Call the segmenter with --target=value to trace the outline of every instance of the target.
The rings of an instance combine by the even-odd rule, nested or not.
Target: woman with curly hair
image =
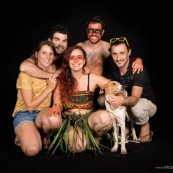
[[[105,110],[94,110],[94,92],[97,87],[101,88],[110,81],[102,76],[91,73],[86,75],[84,72],[84,68],[87,62],[86,53],[81,46],[74,46],[68,48],[65,53],[63,58],[62,71],[58,78],[58,84],[53,95],[53,106],[49,111],[49,115],[56,113],[58,113],[62,116],[63,122],[59,130],[54,135],[53,140],[47,152],[53,154],[59,146],[62,151],[67,153],[70,152],[75,153],[79,153],[83,152],[88,149],[91,149],[96,152],[101,152],[99,145],[99,139],[101,136],[112,128],[112,120],[110,114]]]

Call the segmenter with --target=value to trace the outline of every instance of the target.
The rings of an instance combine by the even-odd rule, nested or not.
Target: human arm
[[[129,96],[119,95],[121,96],[111,95],[108,97],[108,100],[111,105],[111,107],[118,107],[123,105],[127,106],[131,106],[131,107],[135,105],[136,105],[136,104],[139,100],[140,96],[141,97],[143,89],[143,87],[135,86],[132,87],[131,95]]]
[[[63,71],[61,69],[57,69],[53,75],[56,77],[60,76],[58,75]]]
[[[132,73],[134,74],[136,72],[139,74],[142,70],[143,72],[143,63],[141,58],[135,58],[135,59],[132,64]]]
[[[47,79],[50,77],[51,73],[49,73],[41,69],[37,66],[36,65],[33,59],[31,58],[29,58],[25,60],[20,64],[19,69],[21,72],[24,72],[34,77],[40,78]]]
[[[21,94],[28,111],[32,112],[34,110],[43,102],[54,89],[56,85],[57,81],[56,77],[52,75],[49,78],[48,82],[47,87],[40,95],[34,98],[33,88],[28,89],[30,88],[25,89],[21,88]]]
[[[53,106],[49,109],[48,114],[50,116],[54,114],[58,114],[61,115],[61,112],[63,108],[62,107],[61,98],[60,89],[58,83],[60,82],[58,82],[55,89],[53,93]]]
[[[89,74],[90,73],[90,69],[86,66],[84,68],[84,74]]]
[[[104,86],[111,80],[109,79],[108,79],[103,76],[91,73],[90,76],[91,76],[91,80],[94,81],[94,82],[97,88],[98,86],[100,89],[104,88]]]

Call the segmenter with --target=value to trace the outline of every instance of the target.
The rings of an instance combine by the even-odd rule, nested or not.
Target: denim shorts
[[[31,112],[27,111],[23,111],[25,110],[17,112],[14,114],[13,126],[14,128],[14,132],[16,128],[19,124],[20,124],[24,122],[30,122],[35,123],[36,116],[37,116],[40,111],[41,110],[36,110]]]

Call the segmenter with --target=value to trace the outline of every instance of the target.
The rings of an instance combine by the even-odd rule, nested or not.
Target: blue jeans
[[[14,132],[16,128],[16,127],[20,124],[24,122],[28,122],[35,123],[36,116],[37,116],[40,111],[41,110],[36,110],[31,112],[24,110],[20,111],[19,111],[14,114],[14,118],[13,122]]]

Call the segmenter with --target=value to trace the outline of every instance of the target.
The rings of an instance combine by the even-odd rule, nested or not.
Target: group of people
[[[141,58],[134,59],[130,58],[131,50],[127,38],[123,37],[111,39],[109,43],[101,39],[105,31],[105,25],[103,19],[99,16],[95,16],[88,19],[86,25],[87,40],[78,43],[72,47],[68,47],[69,35],[69,30],[65,27],[61,25],[56,25],[51,28],[48,39],[40,42],[36,47],[31,57],[23,61],[20,65],[20,72],[16,83],[17,91],[17,99],[13,114],[14,119],[13,123],[16,136],[15,140],[15,144],[21,148],[25,155],[29,157],[37,155],[41,151],[44,144],[47,144],[47,135],[52,132],[57,133],[56,139],[48,146],[44,145],[50,150],[56,150],[55,141],[63,151],[78,153],[83,152],[88,149],[91,149],[100,151],[99,144],[99,138],[105,133],[109,131],[112,127],[112,120],[110,114],[103,108],[101,108],[102,96],[98,96],[99,108],[95,109],[95,97],[97,89],[103,86],[111,80],[116,80],[127,86],[128,97],[116,96],[110,96],[109,101],[112,107],[123,105],[128,106],[128,113],[133,115],[136,124],[141,126],[138,142],[148,142],[152,140],[153,133],[150,129],[149,120],[156,112],[157,108],[154,96],[147,71],[143,66]],[[104,72],[105,61],[111,56],[116,66],[114,70]]]

